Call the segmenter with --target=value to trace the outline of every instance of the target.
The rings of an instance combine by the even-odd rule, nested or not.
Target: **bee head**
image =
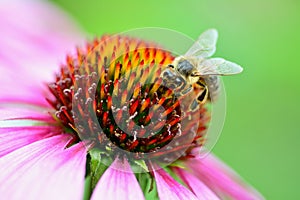
[[[163,82],[165,86],[173,90],[176,88],[178,88],[182,87],[185,83],[185,81],[182,76],[181,76],[174,70],[174,66],[172,65],[168,65],[168,68],[165,69],[162,74]]]

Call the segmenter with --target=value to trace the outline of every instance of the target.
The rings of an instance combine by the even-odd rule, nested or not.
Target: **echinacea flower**
[[[190,100],[189,95],[178,99],[169,88],[163,86],[160,75],[163,69],[174,60],[174,55],[155,44],[135,38],[119,35],[113,36],[107,35],[88,43],[85,48],[77,48],[76,53],[67,55],[65,64],[57,67],[56,62],[64,55],[66,50],[80,41],[80,34],[63,13],[45,2],[7,3],[0,7],[0,24],[3,29],[0,34],[1,47],[0,56],[1,70],[0,81],[0,194],[3,199],[143,199],[157,198],[162,199],[220,199],[224,198],[241,199],[263,199],[260,195],[213,155],[202,158],[198,155],[198,150],[203,144],[209,117],[209,113],[204,105],[194,110],[187,109],[184,104]]]

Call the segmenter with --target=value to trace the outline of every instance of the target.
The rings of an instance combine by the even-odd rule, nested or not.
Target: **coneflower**
[[[2,91],[0,97],[1,120],[0,137],[0,186],[1,198],[8,199],[87,199],[148,199],[152,198],[167,199],[220,199],[229,197],[235,199],[261,199],[262,197],[251,188],[240,183],[237,175],[225,168],[221,162],[211,155],[204,158],[199,158],[198,150],[205,142],[204,137],[210,117],[205,104],[198,105],[194,110],[189,107],[194,98],[193,92],[186,95],[177,95],[163,84],[162,72],[174,59],[174,55],[154,43],[121,35],[107,35],[86,44],[86,48],[77,48],[76,53],[68,55],[65,63],[60,68],[48,67],[56,74],[52,81],[41,79],[38,74],[32,75],[33,68],[24,69],[21,63],[13,67],[11,57],[4,57],[5,68],[1,66],[1,88],[8,83],[13,83]],[[26,32],[26,36],[41,37],[39,42],[48,41],[52,37],[42,37],[42,33]],[[20,80],[4,79],[6,74],[14,74],[22,72]],[[51,60],[51,51],[41,55]],[[23,7],[32,8],[26,5],[16,7],[21,13]],[[42,50],[46,47],[42,45],[34,50]],[[38,9],[43,9],[44,4],[39,3]],[[61,16],[53,7],[53,14]],[[12,91],[22,90],[22,95]],[[46,84],[46,90],[39,89]],[[48,65],[42,65],[38,68],[44,68]],[[35,12],[29,12],[32,16]],[[39,16],[38,20],[44,20]]]

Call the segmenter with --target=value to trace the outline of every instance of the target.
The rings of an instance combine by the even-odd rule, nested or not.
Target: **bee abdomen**
[[[205,81],[208,87],[208,90],[209,98],[211,101],[215,101],[217,98],[219,94],[220,90],[220,80],[218,76],[207,76],[209,77],[205,78]]]

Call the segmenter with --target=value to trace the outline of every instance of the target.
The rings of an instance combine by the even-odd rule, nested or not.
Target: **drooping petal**
[[[43,84],[53,79],[54,73],[58,66],[65,58],[66,53],[74,49],[75,45],[79,45],[84,38],[75,24],[62,10],[47,1],[39,1],[5,0],[0,2],[0,25],[1,29],[0,34],[0,99],[14,97],[24,99],[24,98],[44,101],[45,99]]]
[[[9,103],[11,104],[0,103],[0,157],[1,157],[17,149],[39,140],[45,138],[61,133],[59,127],[49,125],[55,122],[53,118],[49,113],[48,108],[38,106],[30,104],[17,104]]]
[[[186,199],[192,200],[196,200],[197,198],[193,193],[182,185],[180,184],[165,171],[162,169],[158,169],[160,170],[153,171],[154,173],[155,178],[158,192],[159,198],[165,200],[188,200]]]
[[[194,193],[199,198],[197,199],[206,200],[219,200],[220,198],[207,186],[200,180],[185,170],[180,168],[173,169],[180,177],[185,183],[185,184],[189,186]]]
[[[140,200],[144,199],[144,195],[134,174],[132,171],[128,162],[125,158],[122,163],[121,159],[116,159],[108,169],[104,173],[96,186],[92,195],[91,200],[97,200],[101,199],[112,200],[118,199],[119,200],[130,200],[135,199]]]
[[[50,137],[59,133],[55,128],[56,127],[46,126],[29,126],[25,127],[15,127],[1,128],[0,126],[0,158],[13,151],[27,145],[39,140],[49,137]]]
[[[264,199],[264,197],[259,194],[256,190],[249,185],[237,174],[216,157],[210,153],[208,156],[204,158],[196,157],[187,161],[187,166],[195,175],[216,192],[224,195],[224,194],[229,196],[234,199],[241,200],[255,200]],[[196,148],[194,151],[196,152]]]
[[[42,140],[36,142],[19,149],[1,158],[0,159],[0,186],[1,184],[0,190],[1,198],[6,199],[33,199],[31,200],[38,199],[82,199],[83,194],[84,182],[86,151],[83,144],[79,143],[67,149],[64,148],[67,145],[71,138],[70,136],[65,134],[52,137]]]

